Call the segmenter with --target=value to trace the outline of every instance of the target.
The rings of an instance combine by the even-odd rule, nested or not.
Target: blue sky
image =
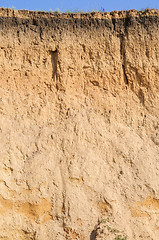
[[[55,10],[58,8],[62,11],[72,10],[77,10],[77,9],[85,11],[98,10],[102,9],[101,8],[101,7],[105,9],[105,11],[122,10],[135,9],[139,10],[147,8],[158,8],[159,10],[159,0],[66,0],[16,0],[0,0],[0,7],[8,7],[12,8],[13,6],[17,9],[39,10],[42,10],[49,11],[50,9]]]

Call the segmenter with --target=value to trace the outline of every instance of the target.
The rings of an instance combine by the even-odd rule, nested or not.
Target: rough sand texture
[[[56,14],[22,11],[16,11],[0,9],[0,240],[94,240],[105,239],[155,240],[159,240],[159,89],[159,10],[147,10],[143,12],[138,12],[134,10],[108,13],[76,14]]]

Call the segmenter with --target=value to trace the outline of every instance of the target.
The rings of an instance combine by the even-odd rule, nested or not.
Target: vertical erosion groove
[[[116,21],[115,19],[112,19],[113,27],[114,32],[116,29],[115,25]]]
[[[57,62],[58,54],[57,50],[53,51],[50,51],[51,57],[52,71],[52,78],[55,79],[56,78],[57,70]]]
[[[126,63],[125,48],[125,40],[123,35],[121,35],[120,38],[120,51],[122,62],[122,66],[124,77],[124,81],[127,86],[129,84],[128,79],[126,72],[126,65],[125,67]]]

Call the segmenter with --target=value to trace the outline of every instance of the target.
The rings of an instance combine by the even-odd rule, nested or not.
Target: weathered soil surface
[[[140,13],[134,10],[108,13],[74,14],[57,14],[22,11],[14,11],[7,9],[0,9],[0,240],[101,240],[159,240],[159,234],[159,10],[146,10]]]

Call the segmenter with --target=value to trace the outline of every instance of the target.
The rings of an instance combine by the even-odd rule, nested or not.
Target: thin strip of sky
[[[80,11],[78,10],[85,11],[90,11],[94,10],[98,11],[104,8],[105,11],[122,10],[134,9],[141,10],[147,8],[155,8],[159,9],[159,0],[108,0],[66,0],[51,1],[49,0],[29,0],[25,1],[17,0],[1,0],[0,3],[0,7],[6,7],[11,8],[13,7],[17,9],[39,10],[49,11],[50,10],[56,10],[57,8],[63,12],[68,11]]]

